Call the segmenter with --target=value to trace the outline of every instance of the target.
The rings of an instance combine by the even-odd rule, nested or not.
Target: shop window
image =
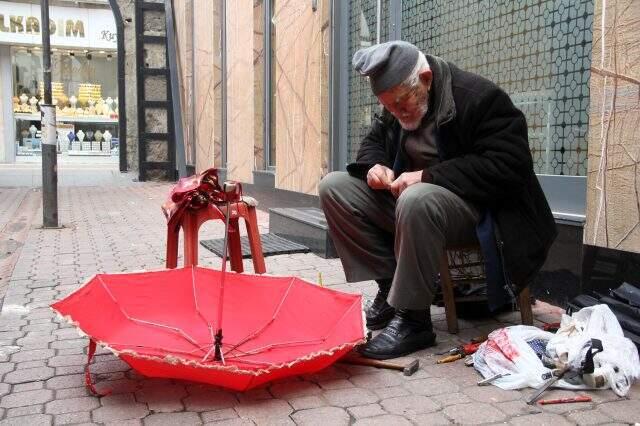
[[[118,93],[116,52],[112,51],[64,50],[52,47],[51,59],[52,69],[52,100],[56,107],[58,139],[58,152],[67,155],[98,156],[108,156],[117,159],[118,131]],[[42,51],[38,46],[32,47],[15,47],[11,49],[13,74],[13,95],[12,100],[14,117],[16,124],[16,155],[21,156],[40,155],[40,104],[43,100],[44,94],[42,62]]]

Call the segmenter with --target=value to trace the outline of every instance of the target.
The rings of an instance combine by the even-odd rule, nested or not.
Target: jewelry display
[[[68,147],[69,149],[73,149],[72,146],[73,141],[74,141],[76,136],[74,132],[72,131],[70,131],[67,135],[67,137],[69,141]]]
[[[36,97],[32,96],[29,100],[30,107],[30,111],[33,113],[37,113],[38,111],[37,105],[38,101],[38,100]]]
[[[111,147],[112,134],[108,131],[110,130],[105,130],[103,136],[105,143],[103,144],[102,151],[110,151]]]

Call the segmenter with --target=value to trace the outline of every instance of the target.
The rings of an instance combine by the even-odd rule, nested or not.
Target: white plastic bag
[[[490,378],[502,374],[506,376],[493,381],[493,384],[503,389],[518,389],[526,387],[539,387],[546,381],[541,377],[550,370],[544,366],[534,351],[527,342],[537,339],[548,341],[553,334],[532,326],[512,326],[496,330],[489,334],[487,341],[482,344],[473,356],[475,370],[479,371],[484,378]]]
[[[549,341],[547,347],[547,353],[551,358],[564,365],[568,364],[574,369],[579,369],[584,358],[585,348],[593,338],[602,341],[603,351],[594,356],[594,362],[596,369],[596,374],[605,377],[608,385],[618,396],[625,396],[634,381],[640,379],[640,362],[637,349],[631,340],[625,337],[616,317],[607,305],[602,304],[584,308],[570,316],[563,315],[560,328]]]
[[[535,388],[542,386],[551,370],[545,367],[528,343],[535,339],[546,341],[546,355],[553,360],[558,367],[569,365],[575,371],[580,369],[593,339],[602,341],[603,351],[594,355],[595,373],[571,381],[559,380],[553,386],[568,389],[612,388],[616,394],[623,396],[627,394],[634,381],[640,379],[640,364],[637,348],[629,339],[625,338],[616,317],[606,305],[596,305],[591,307],[584,308],[570,316],[564,315],[558,332],[554,334],[529,326],[515,326],[498,329],[489,334],[487,341],[481,345],[473,356],[474,366],[486,379],[502,374],[508,375],[491,382],[502,389],[517,389],[529,386]]]

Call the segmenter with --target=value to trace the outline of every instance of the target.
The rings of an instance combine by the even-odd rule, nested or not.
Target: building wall
[[[584,240],[585,244],[640,253],[640,142],[640,28],[640,2],[633,0],[620,0],[614,1],[596,0],[593,35],[593,52],[590,84],[591,88],[587,201],[587,217]]]
[[[255,92],[254,87],[254,67],[253,63],[254,55],[254,38],[253,27],[254,17],[253,0],[236,0],[227,2],[226,17],[227,43],[227,147],[227,178],[243,182],[252,183],[254,166],[254,130],[255,126],[254,101]]]
[[[277,188],[317,195],[317,185],[328,169],[329,81],[330,0],[320,0],[315,11],[311,2],[303,0],[286,1],[275,0],[273,4],[272,79],[273,112],[270,125],[273,129],[272,142],[276,144],[275,171]],[[265,101],[264,94],[264,69],[266,56],[264,50],[264,0],[226,1],[226,41],[227,75],[226,122],[227,154],[226,165],[228,178],[252,184],[254,170],[265,170],[267,166],[264,150]],[[196,171],[211,167],[225,167],[221,158],[222,121],[221,16],[221,3],[204,0],[190,0],[176,3],[176,21],[183,90],[183,111],[193,101],[193,114],[185,110],[184,119],[185,136],[189,137],[190,128],[195,139]],[[192,92],[190,79],[194,79]]]
[[[125,61],[125,95],[126,117],[127,165],[129,170],[138,170],[138,113],[137,90],[137,78],[135,18],[135,2],[130,0],[115,0],[120,10],[124,24],[124,52],[118,52],[118,55],[124,55]]]
[[[5,162],[13,162],[15,159],[15,134],[12,107],[12,83],[11,79],[3,79],[0,79],[0,163]],[[12,76],[10,49],[8,46],[0,46],[0,75]]]
[[[276,93],[274,121],[276,128],[276,188],[317,195],[317,186],[327,168],[323,169],[323,149],[327,149],[323,142],[323,114],[329,114],[322,101],[324,92],[328,86],[328,75],[323,57],[329,53],[323,42],[323,24],[326,20],[330,1],[318,1],[317,11],[312,9],[312,2],[300,0],[293,1],[275,0],[273,21],[275,32],[274,52],[275,70],[274,86]]]
[[[264,23],[264,0],[254,0],[253,5],[253,65],[254,101],[254,136],[253,140],[254,144],[254,170],[265,170],[267,165],[264,150],[264,117],[265,111],[264,107],[265,95],[264,91],[265,86],[264,69],[265,65],[264,36],[265,38]]]
[[[221,104],[220,92],[221,76],[220,33],[220,2],[213,2],[209,0],[194,0],[194,11],[198,11],[194,16],[194,31],[198,36],[193,39],[194,57],[194,99],[195,105],[194,122],[196,145],[196,170],[201,171],[220,164],[221,124],[219,111]]]
[[[179,76],[183,134],[183,141],[185,149],[185,159],[187,165],[195,165],[194,130],[194,111],[195,107],[194,72],[194,50],[195,16],[194,12],[195,8],[194,0],[182,0],[184,1],[174,2],[174,12],[176,31],[176,42],[178,46],[177,53],[177,62],[179,70]],[[199,38],[203,38],[206,34],[199,35]]]

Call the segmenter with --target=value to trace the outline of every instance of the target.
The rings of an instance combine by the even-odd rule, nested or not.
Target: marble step
[[[298,243],[308,247],[314,253],[324,258],[336,258],[337,254],[328,233],[328,229],[324,214],[321,209],[312,207],[304,207],[302,208],[273,208],[269,209],[269,232]]]

